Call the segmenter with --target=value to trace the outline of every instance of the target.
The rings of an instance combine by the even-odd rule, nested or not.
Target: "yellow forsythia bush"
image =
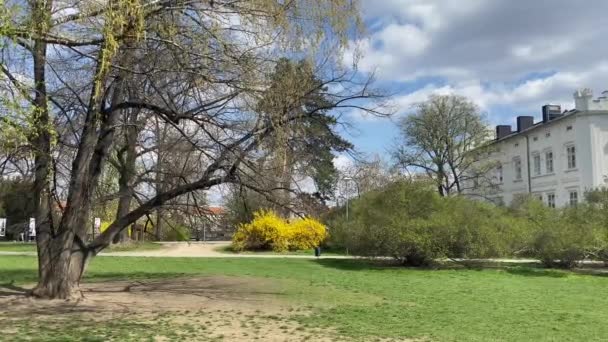
[[[326,228],[319,222],[310,218],[298,219],[290,223],[287,222],[272,211],[266,211],[262,210],[254,214],[254,218],[250,223],[242,224],[239,226],[232,239],[233,249],[237,251],[248,250],[271,250],[279,252],[290,250],[307,249],[317,247],[327,237]]]
[[[327,236],[327,234],[325,226],[315,219],[309,218],[305,218],[301,219],[297,219],[290,224],[290,232],[289,245],[290,249],[298,250],[315,248],[323,242]]]
[[[249,223],[239,225],[238,229],[233,236],[233,248],[238,251],[245,250],[252,250],[271,249],[277,251],[282,251],[286,250],[288,246],[286,241],[287,223],[272,211],[259,211],[254,214],[253,220]]]
[[[102,234],[109,226],[110,226],[112,222],[106,221],[102,221],[99,229]],[[131,234],[131,229],[129,228],[127,228],[128,235],[130,238]]]
[[[103,233],[111,224],[111,222],[107,221],[102,221],[100,225],[100,229],[98,230]]]

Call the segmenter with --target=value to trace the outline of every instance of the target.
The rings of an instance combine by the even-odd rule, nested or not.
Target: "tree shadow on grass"
[[[398,268],[400,264],[390,259],[332,259],[329,258],[325,259],[314,259],[309,261],[320,265],[324,267],[350,271],[375,270],[380,270],[390,268]]]
[[[80,295],[68,301],[58,301],[38,300],[26,297],[27,290],[11,283],[0,285],[0,291],[7,289],[5,297],[0,296],[0,305],[12,317],[52,316],[91,313],[104,315],[109,314],[125,315],[135,307],[143,312],[172,311],[186,308],[199,310],[212,304],[219,308],[229,304],[235,307],[250,306],[259,307],[270,304],[276,299],[287,296],[281,284],[273,280],[261,278],[214,275],[201,276],[193,275],[186,276],[180,273],[138,273],[127,277],[122,273],[105,273],[102,277],[93,278],[97,281],[84,281],[80,287]]]
[[[14,282],[9,282],[7,283],[1,283],[0,286],[0,297],[5,297],[19,295],[25,295],[30,291],[26,288],[15,285]]]
[[[178,272],[131,272],[127,271],[123,272],[111,272],[95,271],[85,272],[85,274],[82,281],[87,282],[119,281],[142,280],[154,279],[175,278],[194,276],[193,274],[190,274]]]
[[[494,270],[503,271],[509,274],[528,277],[539,277],[564,278],[574,274],[581,275],[587,275],[603,277],[608,277],[608,268],[590,268],[562,269],[555,269],[545,268],[538,264],[504,263],[491,262],[485,263],[480,262],[470,263],[439,263],[429,266],[419,267],[405,266],[393,260],[387,259],[318,259],[310,261],[325,267],[348,271],[362,271],[394,269],[399,269],[425,272],[446,270],[465,271],[481,271]]]
[[[547,269],[543,268],[535,267],[537,268],[529,267],[506,267],[505,271],[510,274],[528,277],[540,277],[563,278],[567,277],[571,272],[564,270]]]
[[[2,284],[11,283],[17,283],[19,284],[36,282],[37,278],[37,272],[35,269],[27,268],[21,269],[10,269],[8,270],[4,269],[0,269],[0,277]]]
[[[174,274],[160,273],[147,273],[140,277],[135,276],[123,277],[100,278],[84,283],[83,292],[94,293],[117,293],[121,292],[142,293],[156,293],[170,295],[188,295],[204,297],[212,299],[217,298],[240,298],[244,296],[263,295],[281,296],[285,295],[276,281],[270,281],[266,279],[243,276],[203,275],[172,273]]]
[[[83,280],[95,282],[113,280],[136,280],[149,279],[170,278],[192,276],[186,273],[174,272],[107,272],[91,271],[86,273],[85,274]],[[30,283],[35,283],[37,280],[37,270],[29,268],[24,268],[22,269],[14,269],[6,270],[0,269],[0,278],[3,283],[15,283],[19,284]]]

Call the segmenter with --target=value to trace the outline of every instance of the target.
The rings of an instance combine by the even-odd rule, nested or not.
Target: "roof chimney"
[[[545,123],[562,116],[561,110],[561,106],[557,105],[544,105],[542,108],[542,114],[543,122]]]
[[[575,105],[575,109],[581,111],[585,111],[589,110],[590,102],[591,102],[593,97],[593,93],[591,89],[587,88],[582,89],[578,90],[574,93]]]
[[[503,138],[511,134],[512,133],[510,125],[500,125],[496,126],[496,140],[502,139]]]
[[[534,117],[530,116],[518,116],[517,119],[517,132],[520,132],[529,128],[533,126],[534,124]]]

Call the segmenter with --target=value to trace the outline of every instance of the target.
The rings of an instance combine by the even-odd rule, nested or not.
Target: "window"
[[[551,133],[550,132],[546,132],[545,136],[548,137],[552,136],[551,135]]]
[[[521,180],[522,176],[522,172],[521,161],[519,158],[515,158],[514,161],[515,180]]]
[[[503,181],[503,169],[502,164],[499,164],[497,167],[496,172],[496,176],[498,180],[499,183],[502,183]]]
[[[534,175],[538,176],[539,175],[541,174],[541,161],[540,154],[536,153],[537,154],[533,154],[533,159]]]
[[[518,147],[519,145],[519,143],[515,143],[514,146],[514,147]]]
[[[535,136],[534,138],[533,136],[533,141],[537,141],[538,139],[539,138]]]
[[[576,168],[576,153],[575,146],[572,145],[567,147],[567,165],[568,169],[572,169]]]
[[[546,172],[547,173],[552,173],[554,172],[553,161],[553,155],[552,151],[548,151],[546,152],[545,153]]]
[[[542,194],[537,194],[535,197],[540,201],[542,202],[543,201],[543,197]]]
[[[546,195],[547,199],[547,206],[551,208],[555,208],[555,194],[553,193],[549,193]]]
[[[578,203],[578,192],[575,190],[569,192],[569,202],[570,206],[576,206]]]
[[[566,129],[568,131],[572,130],[573,127],[570,125],[571,126],[567,126]]]

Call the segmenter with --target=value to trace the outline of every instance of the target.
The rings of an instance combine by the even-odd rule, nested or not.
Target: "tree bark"
[[[291,213],[289,208],[291,205],[291,194],[290,190],[291,188],[292,172],[293,164],[291,158],[291,154],[288,146],[285,146],[284,149],[282,161],[282,165],[280,166],[279,183],[280,190],[279,191],[279,200],[280,204],[277,209],[281,216],[288,218]]]
[[[74,234],[68,233],[64,237],[53,239],[48,247],[47,253],[38,256],[40,265],[38,285],[32,290],[32,295],[39,298],[52,299],[69,299],[79,297],[79,287],[81,278],[91,257],[91,253],[86,248],[83,244],[74,243]]]
[[[119,154],[119,162],[120,166],[119,175],[119,190],[120,196],[116,216],[116,220],[129,213],[133,195],[133,181],[135,174],[135,164],[137,155],[136,148],[137,139],[139,131],[136,126],[137,122],[138,111],[132,110],[125,115],[124,141],[124,145]],[[113,242],[118,243],[125,242],[129,240],[128,230],[124,229],[121,233],[116,235]]]
[[[157,214],[156,219],[155,229],[154,232],[155,238],[157,241],[161,241],[162,237],[163,214],[163,212],[162,207],[158,207],[156,211]]]
[[[155,124],[155,131],[157,142],[157,154],[155,178],[155,188],[157,194],[162,193],[164,188],[164,167],[163,163],[164,155],[164,140],[166,136],[166,127],[161,125],[157,117]],[[156,210],[156,221],[154,229],[155,240],[159,241],[162,239],[163,213],[163,209],[160,205]]]
[[[47,267],[52,259],[52,247],[53,235],[50,202],[50,169],[51,165],[50,156],[50,123],[45,71],[47,44],[41,39],[36,39],[32,50],[35,88],[33,119],[35,123],[36,130],[31,140],[35,155],[34,159],[35,171],[34,180],[35,210],[37,250],[39,255],[38,262],[38,271],[39,279],[46,278],[51,274]],[[34,29],[39,37],[47,33],[52,5],[52,1],[35,1],[32,6],[32,14],[35,25]]]
[[[128,185],[124,185],[124,180],[122,180],[123,176],[121,175],[119,179],[119,186],[121,194],[119,199],[117,211],[116,216],[116,220],[123,216],[127,214],[130,210],[131,198],[131,190]],[[128,234],[128,230],[126,228],[114,237],[113,243],[122,243],[126,242],[130,239]]]
[[[86,246],[87,225],[85,220],[89,215],[92,195],[98,183],[101,172],[113,141],[118,112],[110,112],[103,116],[103,102],[101,94],[108,80],[109,72],[98,65],[93,88],[91,92],[83,129],[76,157],[73,162],[66,208],[56,231],[44,225],[40,226],[42,231],[38,240],[39,279],[37,285],[32,291],[32,295],[42,298],[68,299],[77,295],[80,279],[92,254]],[[123,100],[123,90],[126,71],[121,71],[115,76],[111,102],[113,106]],[[42,66],[34,64],[35,72],[45,74],[40,68],[44,69],[46,46],[42,46],[39,53],[33,55],[42,61]],[[42,201],[36,216],[44,216]],[[45,15],[50,18],[50,4],[40,1],[49,6]],[[48,121],[48,109],[45,96],[45,104],[46,116]],[[43,87],[46,82],[36,82],[38,87]],[[47,211],[47,218],[51,216],[50,207]],[[46,156],[50,160],[50,147]],[[124,53],[122,58],[128,58],[128,53]],[[103,49],[99,51],[100,56],[104,53]],[[48,127],[39,124],[38,127]],[[44,182],[39,178],[38,183]]]

